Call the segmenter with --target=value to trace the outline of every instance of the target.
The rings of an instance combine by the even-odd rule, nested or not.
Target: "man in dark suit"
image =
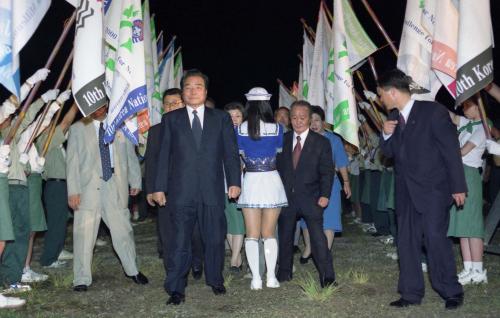
[[[398,228],[398,247],[400,271],[398,288],[401,298],[389,305],[397,307],[403,307],[420,304],[424,294],[424,281],[421,265],[421,252],[424,245],[427,252],[430,278],[433,287],[445,301],[445,308],[454,309],[463,304],[463,290],[457,279],[455,263],[451,240],[447,236],[449,217],[449,209],[454,200],[459,207],[465,200],[466,185],[456,130],[445,107],[435,102],[411,100],[409,86],[411,79],[398,69],[387,73],[379,79],[378,92],[381,101],[391,113],[384,125],[380,145],[385,155],[394,158],[396,182],[395,186],[396,212]]]
[[[166,304],[178,305],[185,300],[184,292],[191,260],[191,238],[196,221],[199,225],[204,249],[206,282],[216,295],[226,294],[222,273],[224,263],[226,224],[224,209],[224,171],[226,176],[229,198],[238,198],[240,191],[240,164],[236,139],[231,119],[228,113],[215,109],[206,108],[204,104],[207,94],[208,78],[202,73],[196,70],[185,72],[182,82],[183,96],[186,108],[173,111],[162,118],[163,135],[161,148],[158,158],[159,163],[153,199],[161,206],[165,205],[169,212],[170,226],[175,229],[169,248],[171,248],[172,262],[168,267],[165,288],[170,297]]]
[[[291,106],[291,119],[293,131],[287,132],[284,136],[283,152],[277,156],[277,167],[283,182],[287,196],[289,205],[281,211],[278,222],[279,242],[279,265],[278,278],[280,282],[292,280],[294,230],[297,219],[303,217],[310,232],[312,255],[319,273],[320,284],[324,287],[335,283],[335,274],[333,269],[332,256],[327,246],[327,241],[323,231],[323,215],[324,209],[328,204],[334,177],[334,165],[330,143],[326,138],[314,132],[309,130],[311,118],[311,105],[305,101],[296,101]]]

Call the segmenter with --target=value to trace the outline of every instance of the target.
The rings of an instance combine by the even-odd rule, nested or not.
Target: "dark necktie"
[[[402,132],[405,128],[406,124],[406,122],[403,115],[401,113],[399,115],[398,124],[400,127],[400,129]]]
[[[202,129],[201,123],[199,118],[197,115],[197,111],[195,110],[193,110],[192,115],[193,113],[192,127],[192,131],[196,144],[197,148],[199,148],[201,143]]]
[[[100,123],[99,132],[99,146],[101,162],[103,178],[104,181],[108,181],[111,178],[112,174],[112,170],[110,154],[109,147],[110,145],[104,143],[104,136],[105,132],[104,127],[102,122]]]
[[[296,144],[293,150],[292,157],[294,170],[297,166],[299,161],[302,149],[301,142],[300,144],[301,138],[302,137],[298,136],[296,137],[297,141]]]

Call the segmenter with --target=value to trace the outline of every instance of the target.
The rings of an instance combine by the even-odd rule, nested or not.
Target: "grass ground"
[[[445,311],[443,302],[426,281],[426,294],[422,305],[401,309],[395,309],[388,306],[389,302],[398,298],[396,291],[398,272],[398,262],[384,256],[394,248],[382,245],[376,239],[361,232],[360,228],[345,221],[345,233],[334,241],[334,263],[339,286],[327,292],[316,292],[309,276],[315,281],[316,273],[313,264],[300,265],[297,258],[295,264],[297,269],[292,282],[282,284],[281,288],[274,290],[250,291],[250,280],[238,275],[234,276],[226,273],[226,285],[228,292],[226,296],[214,296],[210,288],[201,281],[190,280],[185,304],[177,307],[166,307],[167,297],[162,287],[164,277],[163,266],[156,252],[155,224],[151,222],[134,227],[140,271],[150,278],[150,285],[139,286],[125,278],[119,262],[110,245],[95,248],[93,272],[94,282],[87,293],[76,293],[72,291],[72,276],[71,261],[66,269],[41,270],[35,260],[32,268],[50,274],[49,281],[33,285],[33,291],[19,296],[27,299],[27,305],[19,310],[0,310],[0,317],[288,317],[490,317],[500,317],[500,255],[486,255],[484,261],[488,270],[489,284],[465,287],[465,305],[458,310],[451,312]],[[37,261],[43,240],[38,238],[35,250]],[[67,240],[67,249],[71,250],[71,234]],[[301,287],[308,286],[308,295]]]

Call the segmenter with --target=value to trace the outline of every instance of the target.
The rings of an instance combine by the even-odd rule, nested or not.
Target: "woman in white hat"
[[[246,105],[247,120],[240,125],[237,130],[237,137],[239,150],[245,164],[245,173],[242,185],[242,190],[238,202],[238,207],[242,208],[244,216],[246,229],[245,249],[248,263],[252,273],[251,289],[256,290],[262,289],[262,281],[259,270],[259,238],[263,240],[265,260],[267,269],[266,286],[270,288],[279,288],[279,283],[275,276],[278,248],[275,232],[277,222],[281,208],[288,205],[284,187],[276,167],[276,154],[281,151],[283,142],[283,127],[274,122],[272,110],[269,101],[271,95],[263,88],[257,87],[252,89],[245,95],[248,101]]]

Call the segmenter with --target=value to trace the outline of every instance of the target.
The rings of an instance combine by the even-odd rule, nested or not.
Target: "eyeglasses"
[[[182,103],[182,101],[174,101],[176,102],[164,103],[165,106],[169,107],[178,105]]]

